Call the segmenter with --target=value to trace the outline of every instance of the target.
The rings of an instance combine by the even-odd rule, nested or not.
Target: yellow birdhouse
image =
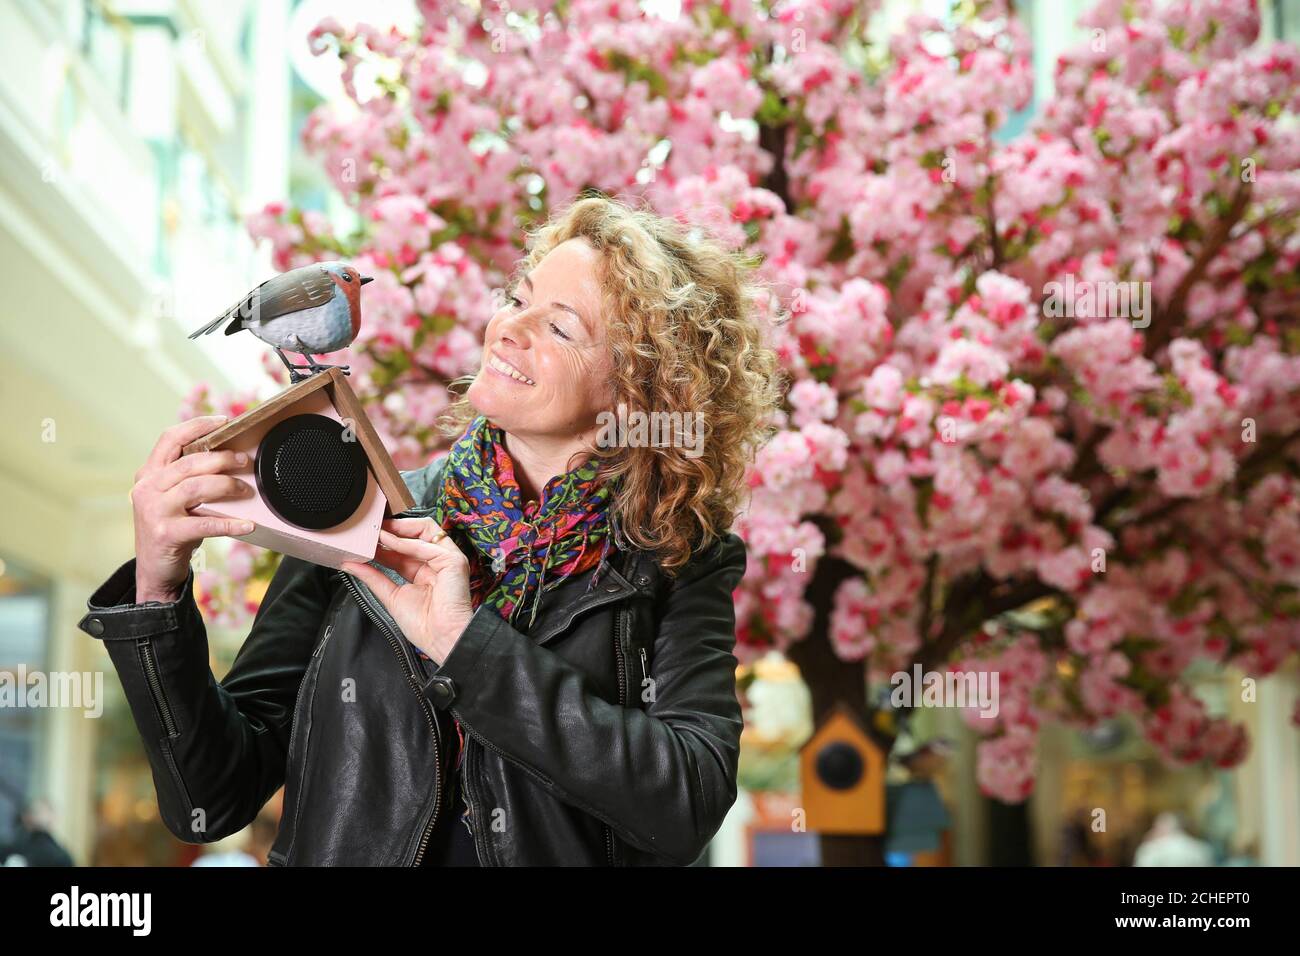
[[[822,834],[877,835],[885,833],[886,752],[848,706],[839,703],[822,722],[800,752],[800,771],[803,805],[808,830]]]

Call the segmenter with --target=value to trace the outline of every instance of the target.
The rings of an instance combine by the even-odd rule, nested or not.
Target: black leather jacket
[[[671,579],[644,551],[615,550],[604,564],[550,591],[526,633],[481,607],[441,667],[421,659],[365,584],[349,574],[286,557],[276,572],[230,673],[219,683],[210,672],[205,625],[192,595],[193,571],[176,603],[134,603],[135,558],[122,565],[92,596],[79,628],[105,642],[147,751],[163,821],[172,833],[188,843],[212,842],[243,829],[282,784],[286,786],[282,820],[269,860],[272,865],[420,865],[434,827],[451,803],[446,771],[457,744],[451,713],[467,732],[464,772],[478,858],[483,865],[686,865],[696,861],[735,800],[741,716],[735,685],[733,592],[745,569],[745,551],[738,537],[728,534]],[[418,504],[404,516],[429,511],[442,459],[402,475]]]

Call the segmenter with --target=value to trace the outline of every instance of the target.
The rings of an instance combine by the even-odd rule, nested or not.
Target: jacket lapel
[[[610,564],[605,564],[596,585],[570,601],[560,601],[553,605],[549,614],[544,612],[541,620],[530,636],[538,645],[544,645],[566,630],[577,616],[589,610],[622,600],[636,593],[636,590],[619,571]]]

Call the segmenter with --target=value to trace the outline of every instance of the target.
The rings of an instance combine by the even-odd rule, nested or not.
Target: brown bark
[[[761,185],[782,199],[787,212],[792,212],[793,205],[789,191],[789,179],[785,164],[785,153],[788,124],[774,127],[765,125],[759,128],[759,145],[772,156],[772,165]]]

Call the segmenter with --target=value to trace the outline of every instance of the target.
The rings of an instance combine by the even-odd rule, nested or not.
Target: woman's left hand
[[[376,568],[357,562],[343,562],[341,568],[364,582],[386,608],[408,639],[439,665],[446,659],[473,616],[469,585],[469,564],[464,554],[432,518],[396,518],[383,521],[376,561],[400,573],[410,583],[398,585]]]

